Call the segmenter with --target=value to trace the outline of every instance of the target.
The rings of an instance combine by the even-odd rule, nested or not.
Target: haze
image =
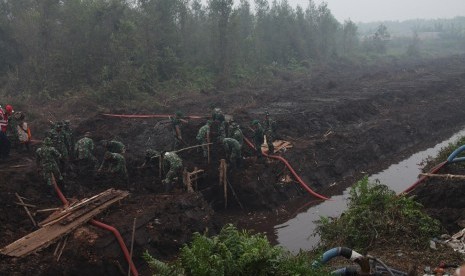
[[[317,5],[326,1],[334,16],[341,22],[347,19],[350,19],[355,22],[368,22],[394,20],[423,19],[450,18],[457,16],[465,16],[465,1],[463,0],[373,0],[313,0]],[[294,7],[298,5],[305,7],[308,5],[308,0],[288,0],[289,4]],[[239,0],[234,0],[236,4],[239,3]],[[249,2],[253,5],[253,0]],[[204,0],[205,4],[208,0]],[[269,0],[270,4],[273,1]]]

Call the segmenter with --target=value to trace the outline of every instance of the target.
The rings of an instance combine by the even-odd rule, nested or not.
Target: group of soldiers
[[[98,161],[94,154],[95,150],[95,145],[90,132],[86,132],[83,137],[74,143],[74,137],[69,120],[62,122],[52,123],[42,146],[36,151],[37,163],[40,173],[47,184],[52,186],[51,178],[53,173],[57,181],[61,181],[70,167],[70,163],[74,164],[73,169],[79,175],[92,175],[96,171],[98,175],[108,175],[129,184],[128,175],[124,154],[126,150],[124,144],[116,140],[103,140],[101,143],[105,150],[102,163],[97,169]],[[214,108],[211,117],[198,131],[196,138],[198,143],[202,146],[203,156],[209,159],[210,147],[214,142],[222,144],[226,153],[226,157],[232,167],[242,168],[242,149],[244,142],[244,136],[239,124],[231,120],[227,122],[220,108]],[[159,161],[166,173],[162,182],[165,186],[165,190],[169,191],[181,177],[183,162],[176,151],[181,144],[187,145],[182,136],[182,126],[188,123],[181,112],[177,112],[170,118],[174,139],[172,151],[158,151],[151,149],[146,150],[144,166]],[[261,147],[265,136],[270,154],[274,152],[273,142],[275,134],[275,123],[266,111],[263,125],[257,120],[252,121],[251,128],[254,134],[253,139],[257,157],[261,159],[263,155]]]
[[[83,137],[74,144],[74,136],[70,125],[70,121],[52,123],[46,137],[43,142],[42,146],[36,152],[36,160],[39,171],[46,183],[51,187],[52,185],[52,174],[58,182],[62,181],[64,176],[70,169],[70,162],[75,164],[74,168],[79,175],[92,175],[97,167],[98,161],[94,154],[95,149],[95,145],[90,132],[86,132]],[[125,151],[125,147],[123,143],[115,140],[102,140],[102,144],[106,149],[102,163],[96,173],[101,174],[105,173],[111,176],[117,176],[118,179],[128,183],[128,177],[125,159],[123,155]]]

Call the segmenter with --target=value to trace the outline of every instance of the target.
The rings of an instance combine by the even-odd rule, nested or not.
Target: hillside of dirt
[[[224,208],[223,188],[218,185],[219,159],[224,158],[223,147],[216,142],[212,147],[212,162],[208,164],[197,149],[181,152],[185,167],[191,172],[195,167],[205,170],[205,176],[199,180],[196,194],[187,194],[181,186],[169,193],[165,193],[157,167],[141,168],[146,148],[165,150],[170,148],[172,136],[169,123],[164,119],[128,119],[107,117],[100,113],[131,114],[171,114],[180,109],[186,115],[208,116],[211,103],[219,107],[241,125],[245,135],[251,137],[250,123],[254,118],[263,119],[263,112],[268,111],[278,124],[278,138],[290,141],[295,147],[279,154],[286,158],[304,181],[314,190],[328,196],[342,190],[363,174],[379,171],[408,154],[433,144],[465,126],[465,56],[455,56],[430,61],[404,62],[400,61],[368,68],[343,64],[338,64],[321,67],[307,76],[293,77],[277,73],[276,80],[268,86],[243,88],[220,92],[210,91],[193,95],[188,94],[167,102],[165,107],[152,110],[144,110],[101,107],[82,99],[71,99],[66,102],[52,102],[46,107],[27,107],[31,115],[29,121],[36,139],[42,139],[50,116],[47,111],[52,110],[55,118],[70,119],[77,139],[90,130],[95,141],[113,138],[120,139],[127,147],[126,158],[130,181],[130,196],[98,216],[99,220],[118,228],[129,245],[133,219],[137,218],[134,251],[135,264],[145,276],[149,274],[140,254],[147,250],[157,258],[168,260],[175,256],[180,246],[189,240],[193,232],[215,233],[223,223],[231,221],[240,223],[261,212],[272,212],[297,198],[312,200],[301,187],[294,182],[284,181],[290,174],[280,161],[256,160],[252,151],[244,148],[244,169],[230,169],[228,175],[237,199],[229,191],[228,208]],[[59,262],[53,257],[54,245],[33,255],[17,260],[2,256],[0,260],[0,274],[21,275],[33,272],[37,275],[114,275],[128,269],[113,235],[89,225],[79,229],[72,234]],[[0,163],[0,247],[4,246],[20,238],[33,230],[32,225],[21,206],[16,205],[15,192],[40,209],[60,206],[60,201],[45,187],[37,173],[33,154],[13,151],[11,160]],[[64,180],[64,194],[80,199],[91,196],[110,187],[125,188],[112,179],[100,179],[89,176],[80,177],[71,169]],[[190,120],[184,128],[183,138],[190,145],[194,145],[198,128],[205,123],[206,119]],[[99,143],[95,155],[101,161],[104,149]],[[38,214],[36,220],[45,219],[45,214]]]

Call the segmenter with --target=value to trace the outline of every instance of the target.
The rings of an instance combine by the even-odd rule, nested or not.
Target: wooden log
[[[22,198],[16,193],[15,194],[16,196],[21,203],[21,204],[25,210],[27,214],[32,222],[35,228],[36,226],[37,228],[37,224],[33,217],[28,208],[25,204]]]

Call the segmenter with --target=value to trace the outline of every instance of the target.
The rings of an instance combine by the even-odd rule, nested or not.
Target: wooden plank
[[[1,254],[15,257],[23,257],[47,247],[65,235],[73,231],[90,220],[116,202],[126,197],[130,193],[125,191],[114,191],[118,193],[118,195],[110,200],[82,215],[72,222],[65,225],[57,223],[51,224],[33,232],[4,247],[0,251]]]
[[[72,205],[67,208],[63,209],[63,211],[55,213],[49,216],[48,218],[41,222],[39,222],[39,226],[44,226],[50,224],[50,222],[56,222],[70,215],[70,213],[75,212],[76,210],[81,208],[89,204],[100,197],[104,196],[113,192],[117,190],[114,189],[109,189],[105,191],[90,198],[86,198]]]

